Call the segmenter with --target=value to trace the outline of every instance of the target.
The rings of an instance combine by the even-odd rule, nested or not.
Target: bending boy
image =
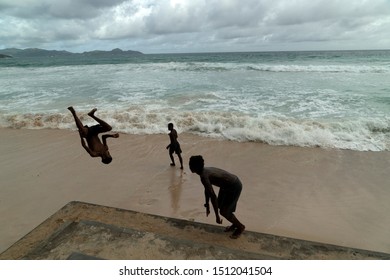
[[[242,188],[242,185],[238,177],[224,170],[213,167],[204,167],[204,162],[203,157],[199,155],[200,156],[192,156],[189,162],[190,170],[194,173],[198,174],[204,187],[206,213],[207,217],[210,213],[209,200],[211,199],[215,214],[217,223],[222,225],[222,220],[219,215],[218,208],[221,215],[233,224],[225,229],[226,232],[233,231],[231,238],[235,239],[239,237],[245,229],[245,227],[236,217],[233,213],[236,209],[237,202],[240,196]],[[212,185],[219,187],[220,189],[217,197],[213,189]]]
[[[112,160],[107,143],[107,138],[118,138],[120,134],[108,134],[102,135],[102,143],[99,138],[98,134],[113,130],[111,126],[93,114],[98,110],[96,108],[92,110],[87,114],[100,124],[89,127],[86,125],[84,126],[81,121],[78,117],[73,107],[68,107],[74,118],[77,127],[79,131],[79,134],[81,139],[81,143],[85,150],[89,153],[91,157],[101,157],[103,163],[109,164]],[[86,139],[87,143],[84,143]]]

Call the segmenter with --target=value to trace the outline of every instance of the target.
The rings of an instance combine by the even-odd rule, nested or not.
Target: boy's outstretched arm
[[[202,180],[201,180],[205,188],[205,193],[207,192],[210,199],[211,199],[211,203],[212,203],[216,218],[216,222],[219,224],[222,224],[222,220],[219,215],[217,197],[209,181],[202,178]],[[207,201],[207,196],[206,199]]]
[[[205,193],[204,191],[205,197],[205,202],[204,206],[206,207],[206,215],[207,217],[210,213],[210,208],[209,201],[210,197],[207,190],[205,188]]]
[[[106,147],[107,143],[107,138],[118,138],[119,136],[119,134],[117,133],[113,134],[106,134],[102,136],[103,145],[105,145]]]

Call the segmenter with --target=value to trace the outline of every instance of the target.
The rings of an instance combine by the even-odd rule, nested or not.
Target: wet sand
[[[121,134],[119,139],[109,139],[110,150],[114,160],[110,165],[103,165],[98,158],[91,158],[82,148],[76,131],[62,130],[28,130],[0,129],[0,150],[2,157],[0,164],[0,253],[6,249],[70,201],[80,201],[187,220],[215,224],[215,216],[205,217],[203,189],[198,176],[188,170],[188,160],[191,155],[203,154],[207,165],[223,168],[239,176],[244,187],[236,212],[237,216],[246,226],[248,230],[356,248],[390,253],[390,214],[390,179],[390,152],[362,152],[291,147],[279,147],[256,143],[241,143],[205,138],[187,134],[179,134],[185,167],[183,172],[177,167],[171,167],[166,147],[169,142],[168,135],[131,135]]]

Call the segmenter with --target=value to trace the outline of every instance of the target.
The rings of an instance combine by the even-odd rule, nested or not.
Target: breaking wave
[[[248,71],[271,72],[300,72],[323,73],[390,73],[390,65],[371,65],[339,64],[320,65],[310,64],[306,65],[298,64],[282,64],[242,63],[234,63],[198,62],[191,62],[189,63],[175,62],[169,63],[162,63],[140,64],[136,66],[139,71],[152,71],[154,70],[159,71],[163,70],[166,71],[187,72],[217,72],[234,71],[243,72]],[[128,66],[134,69],[135,65],[128,64]]]
[[[241,142],[259,142],[274,145],[279,145],[344,149],[360,151],[390,151],[390,118],[383,118],[323,121],[303,120],[277,116],[273,117],[255,117],[237,113],[185,112],[172,112],[153,110],[147,110],[136,106],[127,110],[115,111],[98,111],[98,116],[110,123],[116,131],[129,134],[156,134],[167,133],[167,123],[173,122],[179,133],[190,133],[202,136]],[[0,115],[0,127],[23,129],[76,129],[72,116],[68,113],[48,113],[46,114],[6,114]],[[91,125],[95,122],[85,114],[86,112],[78,112],[84,124]]]

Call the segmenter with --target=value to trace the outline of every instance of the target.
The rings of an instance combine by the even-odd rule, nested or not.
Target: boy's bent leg
[[[229,215],[231,216],[225,217],[225,218],[231,222],[232,224],[231,226],[225,229],[226,232],[235,230],[234,231],[231,236],[229,237],[233,239],[237,239],[242,233],[245,229],[245,225],[244,225],[238,220],[234,214]]]
[[[181,167],[179,168],[183,169],[183,161],[180,153],[179,152],[178,156]]]
[[[112,130],[112,127],[107,123],[101,119],[95,116],[94,113],[98,110],[95,108],[93,109],[87,114],[91,117],[101,125],[102,129],[103,130],[100,132],[104,133],[102,132],[107,132]]]
[[[173,155],[173,153],[169,153],[169,155],[171,160],[171,164],[169,165],[174,166],[175,166],[175,161]]]
[[[88,133],[88,127],[84,126],[80,119],[78,117],[73,107],[71,105],[68,109],[72,114],[74,118],[76,125],[79,131],[81,137],[86,137]]]
[[[230,237],[233,239],[237,239],[242,233],[245,229],[245,227],[236,217],[232,212],[225,208],[226,209],[221,209],[221,215],[227,219],[228,221],[232,223],[232,225],[231,226],[226,228],[225,231],[226,232],[232,231],[234,230],[233,234]]]

